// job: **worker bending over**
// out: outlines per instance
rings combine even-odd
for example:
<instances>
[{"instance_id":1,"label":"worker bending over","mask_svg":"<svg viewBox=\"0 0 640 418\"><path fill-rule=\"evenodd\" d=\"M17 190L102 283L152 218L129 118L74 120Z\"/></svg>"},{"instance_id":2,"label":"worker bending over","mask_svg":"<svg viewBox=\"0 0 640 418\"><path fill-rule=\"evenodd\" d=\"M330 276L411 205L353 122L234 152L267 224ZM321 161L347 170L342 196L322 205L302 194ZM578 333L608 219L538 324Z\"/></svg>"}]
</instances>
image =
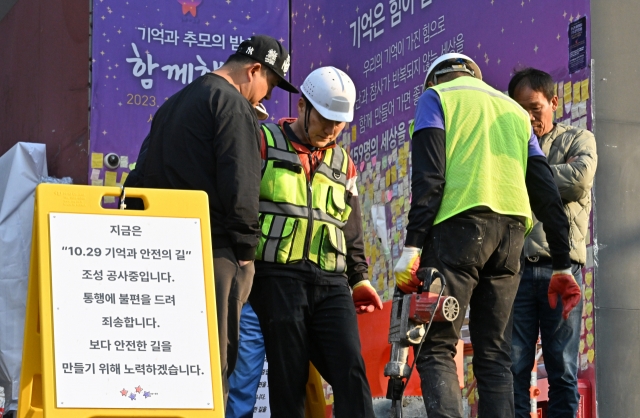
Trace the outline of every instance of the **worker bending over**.
<instances>
[{"instance_id":1,"label":"worker bending over","mask_svg":"<svg viewBox=\"0 0 640 418\"><path fill-rule=\"evenodd\" d=\"M561 295L568 310L580 300L580 290L570 272L568 234L569 226L552 173L533 133L529 116L516 102L483 82L481 71L474 61L462 54L445 54L432 63L425 80L425 90L418 103L412 140L412 199L405 245L402 255L395 267L397 285L404 293L414 291L421 282L412 273L417 266L437 268L447 278L446 294L458 299L462 313L470 306L469 327L473 349L473 366L479 389L479 416L495 418L514 418L514 408L510 353L511 329L510 316L520 277L524 239L532 225L531 209L543 223L550 247L553 269L550 286ZM460 315L454 322L433 322L417 361L428 418L462 417L461 397L454 358L464 316Z\"/></svg>"}]
</instances>

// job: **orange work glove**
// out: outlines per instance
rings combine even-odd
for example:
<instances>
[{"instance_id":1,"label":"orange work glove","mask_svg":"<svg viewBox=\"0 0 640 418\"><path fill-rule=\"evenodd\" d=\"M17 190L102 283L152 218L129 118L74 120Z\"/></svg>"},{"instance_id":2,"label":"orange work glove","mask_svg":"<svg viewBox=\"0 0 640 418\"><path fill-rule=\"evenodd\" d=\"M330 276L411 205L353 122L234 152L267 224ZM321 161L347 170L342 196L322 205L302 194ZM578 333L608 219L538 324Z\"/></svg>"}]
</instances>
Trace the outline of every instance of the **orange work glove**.
<instances>
[{"instance_id":1,"label":"orange work glove","mask_svg":"<svg viewBox=\"0 0 640 418\"><path fill-rule=\"evenodd\" d=\"M552 309L556 309L558 297L561 297L563 305L563 309L562 316L566 321L571 311L581 300L581 289L571 273L571 269L566 269L560 271L554 270L551 279L548 291L548 296L549 304Z\"/></svg>"},{"instance_id":2,"label":"orange work glove","mask_svg":"<svg viewBox=\"0 0 640 418\"><path fill-rule=\"evenodd\" d=\"M383 306L380 298L376 291L371 284L369 280L364 280L357 283L353 288L352 296L357 314L368 313L373 312L375 309L382 310Z\"/></svg>"},{"instance_id":3,"label":"orange work glove","mask_svg":"<svg viewBox=\"0 0 640 418\"><path fill-rule=\"evenodd\" d=\"M421 280L417 278L416 273L419 267L420 261L420 248L412 247L405 247L400 258L394 268L394 273L396 281L396 286L405 294L416 292L418 287L422 284Z\"/></svg>"}]
</instances>

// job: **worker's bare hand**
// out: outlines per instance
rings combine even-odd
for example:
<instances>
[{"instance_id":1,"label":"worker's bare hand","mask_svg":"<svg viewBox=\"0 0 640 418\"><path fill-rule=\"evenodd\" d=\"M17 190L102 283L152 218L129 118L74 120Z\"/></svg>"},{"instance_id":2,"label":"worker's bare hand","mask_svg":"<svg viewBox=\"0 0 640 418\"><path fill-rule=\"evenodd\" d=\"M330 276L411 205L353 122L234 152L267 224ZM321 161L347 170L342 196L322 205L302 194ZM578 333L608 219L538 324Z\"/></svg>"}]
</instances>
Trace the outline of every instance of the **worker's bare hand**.
<instances>
[{"instance_id":1,"label":"worker's bare hand","mask_svg":"<svg viewBox=\"0 0 640 418\"><path fill-rule=\"evenodd\" d=\"M248 264L251 263L251 260L238 260L238 263L240 267L243 267Z\"/></svg>"}]
</instances>

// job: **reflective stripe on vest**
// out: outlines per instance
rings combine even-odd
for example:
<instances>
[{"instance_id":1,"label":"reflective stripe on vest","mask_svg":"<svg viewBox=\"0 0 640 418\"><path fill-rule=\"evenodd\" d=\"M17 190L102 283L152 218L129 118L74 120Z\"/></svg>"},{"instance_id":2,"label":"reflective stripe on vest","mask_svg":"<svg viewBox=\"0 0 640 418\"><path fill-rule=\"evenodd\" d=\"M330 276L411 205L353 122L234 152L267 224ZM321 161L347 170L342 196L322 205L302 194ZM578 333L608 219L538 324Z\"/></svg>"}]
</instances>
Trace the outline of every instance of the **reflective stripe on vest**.
<instances>
[{"instance_id":1,"label":"reflective stripe on vest","mask_svg":"<svg viewBox=\"0 0 640 418\"><path fill-rule=\"evenodd\" d=\"M527 233L531 226L531 212L525 181L525 175L528 156L528 142L531 135L531 125L527 113L513 100L480 80L470 77L460 77L432 88L439 95L444 115L446 136L446 157L445 180L442 202L434 223L439 223L468 209L479 206L486 206L500 214L521 216L527 219Z\"/></svg>"},{"instance_id":2,"label":"reflective stripe on vest","mask_svg":"<svg viewBox=\"0 0 640 418\"><path fill-rule=\"evenodd\" d=\"M315 263L323 270L340 273L346 272L346 243L342 229L346 225L351 209L346 203L346 189L348 156L342 148L336 147L326 150L323 158L312 175L309 183L297 153L278 125L268 123L262 125L267 151L267 157L264 167L260 193L260 219L261 237L256 252L256 259L270 262L291 263L307 259Z\"/></svg>"}]
</instances>

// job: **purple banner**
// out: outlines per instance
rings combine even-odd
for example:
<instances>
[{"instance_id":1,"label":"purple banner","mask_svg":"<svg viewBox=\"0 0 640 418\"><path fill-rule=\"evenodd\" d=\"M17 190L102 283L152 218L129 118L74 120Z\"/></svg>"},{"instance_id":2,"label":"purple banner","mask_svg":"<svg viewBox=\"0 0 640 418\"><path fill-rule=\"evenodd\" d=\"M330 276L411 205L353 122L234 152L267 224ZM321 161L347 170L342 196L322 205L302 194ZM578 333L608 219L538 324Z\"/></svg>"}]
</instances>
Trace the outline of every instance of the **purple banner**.
<instances>
[{"instance_id":1,"label":"purple banner","mask_svg":"<svg viewBox=\"0 0 640 418\"><path fill-rule=\"evenodd\" d=\"M242 40L254 34L267 34L279 40L289 49L289 6L287 0L272 0L264 2L249 0L93 0L93 17L91 125L91 156L89 170L89 185L120 185L134 166L141 143L149 131L154 114L164 101L194 79L207 72L217 69L235 51ZM276 88L272 98L264 104L274 120L289 113L289 94ZM119 157L117 167L108 167L103 160L111 152Z\"/></svg>"},{"instance_id":2,"label":"purple banner","mask_svg":"<svg viewBox=\"0 0 640 418\"><path fill-rule=\"evenodd\" d=\"M337 2L325 0L311 3L294 2L292 8L292 76L294 83L301 83L309 71L320 66L333 65L346 71L353 79L358 92L354 122L342 134L340 141L349 151L359 171L359 190L363 208L366 252L369 257L371 283L388 299L388 290L394 286L390 268L401 253L410 202L410 141L408 129L418 99L422 93L425 74L431 63L442 54L452 52L464 53L474 59L481 68L485 81L501 91L506 91L508 83L515 70L530 66L545 70L555 78L561 104L555 118L565 122L586 127L590 122L589 69L568 74L569 51L568 28L571 23L589 13L589 0L559 2L554 1L456 0L409 0ZM587 62L591 59L586 48Z\"/></svg>"}]
</instances>

